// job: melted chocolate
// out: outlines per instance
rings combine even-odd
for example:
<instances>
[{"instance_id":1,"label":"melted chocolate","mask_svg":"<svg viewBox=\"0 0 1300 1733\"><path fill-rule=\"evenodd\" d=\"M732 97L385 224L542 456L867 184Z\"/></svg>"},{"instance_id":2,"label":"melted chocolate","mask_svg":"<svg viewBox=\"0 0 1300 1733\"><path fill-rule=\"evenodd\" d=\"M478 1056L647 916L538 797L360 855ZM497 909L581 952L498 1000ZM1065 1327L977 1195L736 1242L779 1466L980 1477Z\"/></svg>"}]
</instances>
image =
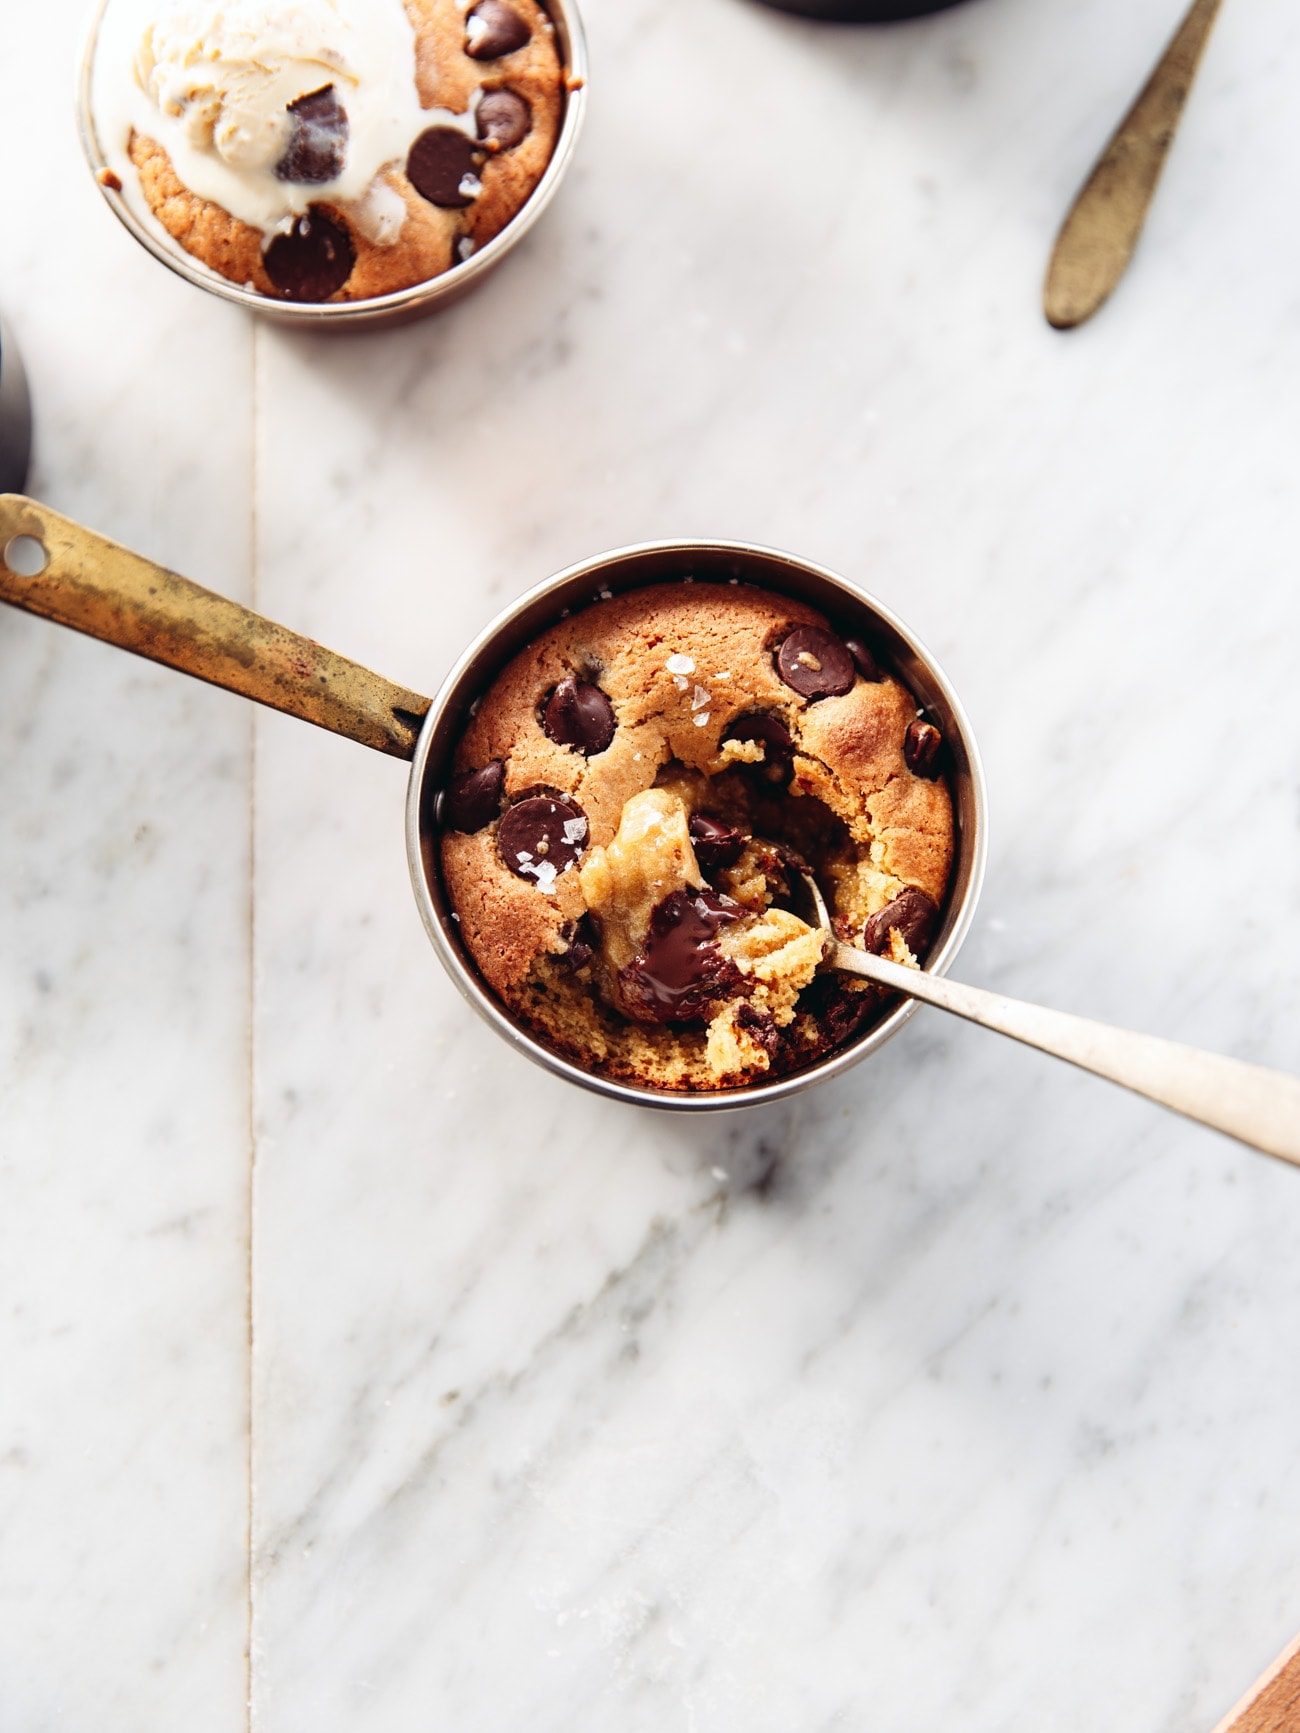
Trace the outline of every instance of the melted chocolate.
<instances>
[{"instance_id":1,"label":"melted chocolate","mask_svg":"<svg viewBox=\"0 0 1300 1733\"><path fill-rule=\"evenodd\" d=\"M746 839L743 832L737 827L705 814L699 813L690 816L689 833L700 868L707 875L735 864L743 850Z\"/></svg>"},{"instance_id":2,"label":"melted chocolate","mask_svg":"<svg viewBox=\"0 0 1300 1733\"><path fill-rule=\"evenodd\" d=\"M655 909L644 947L619 976L624 1002L636 1018L650 1022L703 1020L712 1005L743 990L743 977L735 964L720 951L715 938L720 928L741 918L744 911L732 901L706 890L674 892Z\"/></svg>"},{"instance_id":3,"label":"melted chocolate","mask_svg":"<svg viewBox=\"0 0 1300 1733\"><path fill-rule=\"evenodd\" d=\"M738 1007L735 1017L736 1026L750 1036L771 1058L775 1057L781 1045L780 1034L773 1016L769 1011L759 1009L746 1001Z\"/></svg>"}]
</instances>

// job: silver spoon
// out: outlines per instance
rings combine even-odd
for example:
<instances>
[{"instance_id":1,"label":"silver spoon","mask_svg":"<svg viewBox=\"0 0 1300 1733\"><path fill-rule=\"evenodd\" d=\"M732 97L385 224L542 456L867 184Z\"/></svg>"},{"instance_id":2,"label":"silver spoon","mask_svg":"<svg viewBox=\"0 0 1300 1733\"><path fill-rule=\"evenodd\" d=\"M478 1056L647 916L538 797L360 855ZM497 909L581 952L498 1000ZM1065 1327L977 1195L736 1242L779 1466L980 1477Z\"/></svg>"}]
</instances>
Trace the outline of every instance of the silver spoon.
<instances>
[{"instance_id":1,"label":"silver spoon","mask_svg":"<svg viewBox=\"0 0 1300 1733\"><path fill-rule=\"evenodd\" d=\"M1100 158L1068 214L1054 246L1044 290L1044 311L1050 325L1062 330L1082 324L1103 305L1123 275L1137 243L1222 0L1195 0L1157 67Z\"/></svg>"},{"instance_id":2,"label":"silver spoon","mask_svg":"<svg viewBox=\"0 0 1300 1733\"><path fill-rule=\"evenodd\" d=\"M826 963L1010 1037L1105 1078L1263 1152L1300 1165L1300 1079L1161 1039L1029 1004L885 960L841 942L834 934L821 890L811 874L802 874L824 939Z\"/></svg>"}]
</instances>

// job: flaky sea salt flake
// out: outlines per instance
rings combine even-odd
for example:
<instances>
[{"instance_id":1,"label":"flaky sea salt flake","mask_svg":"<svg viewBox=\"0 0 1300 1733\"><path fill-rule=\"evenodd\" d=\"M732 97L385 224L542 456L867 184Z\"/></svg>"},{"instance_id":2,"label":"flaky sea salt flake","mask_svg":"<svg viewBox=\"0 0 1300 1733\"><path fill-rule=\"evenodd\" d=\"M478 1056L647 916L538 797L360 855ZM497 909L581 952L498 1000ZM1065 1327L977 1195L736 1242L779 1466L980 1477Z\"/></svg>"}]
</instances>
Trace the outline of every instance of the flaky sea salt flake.
<instances>
[{"instance_id":1,"label":"flaky sea salt flake","mask_svg":"<svg viewBox=\"0 0 1300 1733\"><path fill-rule=\"evenodd\" d=\"M554 894L554 888L558 873L554 863L544 860L529 864L525 864L521 856L520 872L535 878L538 888L545 894L550 895Z\"/></svg>"},{"instance_id":2,"label":"flaky sea salt flake","mask_svg":"<svg viewBox=\"0 0 1300 1733\"><path fill-rule=\"evenodd\" d=\"M674 653L668 657L665 665L668 672L677 676L694 674L696 665L694 661L690 656L680 653Z\"/></svg>"}]
</instances>

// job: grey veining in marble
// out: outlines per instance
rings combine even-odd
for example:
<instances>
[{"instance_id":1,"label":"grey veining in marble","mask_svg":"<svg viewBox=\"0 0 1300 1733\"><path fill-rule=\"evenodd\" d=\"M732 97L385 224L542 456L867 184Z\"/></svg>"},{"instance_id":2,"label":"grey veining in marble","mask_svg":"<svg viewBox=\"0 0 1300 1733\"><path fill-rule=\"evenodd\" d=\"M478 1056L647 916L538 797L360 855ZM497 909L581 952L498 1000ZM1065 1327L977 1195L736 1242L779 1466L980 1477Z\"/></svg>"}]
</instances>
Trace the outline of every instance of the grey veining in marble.
<instances>
[{"instance_id":1,"label":"grey veining in marble","mask_svg":"<svg viewBox=\"0 0 1300 1733\"><path fill-rule=\"evenodd\" d=\"M695 1126L585 1098L512 1055L469 1015L427 949L405 877L400 765L15 616L0 618L0 1607L0 1727L342 1733L591 1728L603 1733L1205 1732L1300 1626L1297 1175L1036 1056L925 1012L868 1066L780 1109ZM1163 0L985 0L888 32L813 26L741 0L585 0L593 57L591 124L561 199L504 270L471 300L422 327L332 342L244 324L136 255L88 187L52 84L66 78L71 0L23 14L26 67L0 65L2 136L48 151L42 185L9 179L1 298L32 365L41 497L423 691L431 691L474 631L537 578L603 548L650 536L733 535L788 546L866 583L930 641L966 701L985 750L994 821L988 888L961 969L1003 990L1300 1071L1300 699L1295 678L1300 245L1292 221L1300 25L1280 0L1226 7L1136 261L1111 306L1069 339L1042 324L1038 286L1059 216L1175 21Z\"/></svg>"},{"instance_id":2,"label":"grey veining in marble","mask_svg":"<svg viewBox=\"0 0 1300 1733\"><path fill-rule=\"evenodd\" d=\"M0 1728L17 1733L182 1726L205 1733L240 1725L247 1695L248 1357L250 718L220 695L6 609L0 610ZM237 596L249 592L250 336L220 308L197 305L149 261L123 249L83 168L70 114L72 5L49 5L7 20L0 83L5 241L0 297L23 345L37 417L32 493Z\"/></svg>"}]
</instances>

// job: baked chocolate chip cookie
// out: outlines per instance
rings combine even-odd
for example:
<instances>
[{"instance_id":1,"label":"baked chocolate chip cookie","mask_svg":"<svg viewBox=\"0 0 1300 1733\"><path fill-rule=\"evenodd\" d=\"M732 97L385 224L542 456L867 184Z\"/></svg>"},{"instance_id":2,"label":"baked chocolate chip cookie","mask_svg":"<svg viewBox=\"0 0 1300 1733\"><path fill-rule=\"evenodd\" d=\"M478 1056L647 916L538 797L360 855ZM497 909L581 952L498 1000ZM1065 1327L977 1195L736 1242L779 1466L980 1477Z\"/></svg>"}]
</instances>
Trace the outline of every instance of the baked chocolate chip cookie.
<instances>
[{"instance_id":1,"label":"baked chocolate chip cookie","mask_svg":"<svg viewBox=\"0 0 1300 1733\"><path fill-rule=\"evenodd\" d=\"M936 934L954 860L955 824L941 733L870 643L840 633L816 611L771 592L738 584L683 581L654 586L598 602L548 630L507 666L484 696L460 743L438 813L444 881L466 946L487 984L528 1032L584 1068L658 1090L720 1090L806 1068L883 1014L885 999L866 983L822 971L822 940L801 918L800 872L815 871L841 937L903 962L921 962Z\"/></svg>"},{"instance_id":2,"label":"baked chocolate chip cookie","mask_svg":"<svg viewBox=\"0 0 1300 1733\"><path fill-rule=\"evenodd\" d=\"M324 17L316 44L312 4L297 7L308 43L288 43L274 6L243 0L222 8L189 7L182 18L196 40L177 44L174 0L157 0L157 19L140 31L141 0L109 0L96 51L115 65L96 72L96 127L110 163L120 131L123 174L135 173L147 209L184 250L222 276L269 298L302 303L348 302L386 295L439 276L469 258L505 228L527 202L547 169L561 129L568 90L554 27L540 0L367 0L347 0L339 8L346 30ZM110 75L134 81L130 103L107 100ZM390 53L376 72L374 19L382 15ZM387 100L377 100L376 83L387 76Z\"/></svg>"}]
</instances>

